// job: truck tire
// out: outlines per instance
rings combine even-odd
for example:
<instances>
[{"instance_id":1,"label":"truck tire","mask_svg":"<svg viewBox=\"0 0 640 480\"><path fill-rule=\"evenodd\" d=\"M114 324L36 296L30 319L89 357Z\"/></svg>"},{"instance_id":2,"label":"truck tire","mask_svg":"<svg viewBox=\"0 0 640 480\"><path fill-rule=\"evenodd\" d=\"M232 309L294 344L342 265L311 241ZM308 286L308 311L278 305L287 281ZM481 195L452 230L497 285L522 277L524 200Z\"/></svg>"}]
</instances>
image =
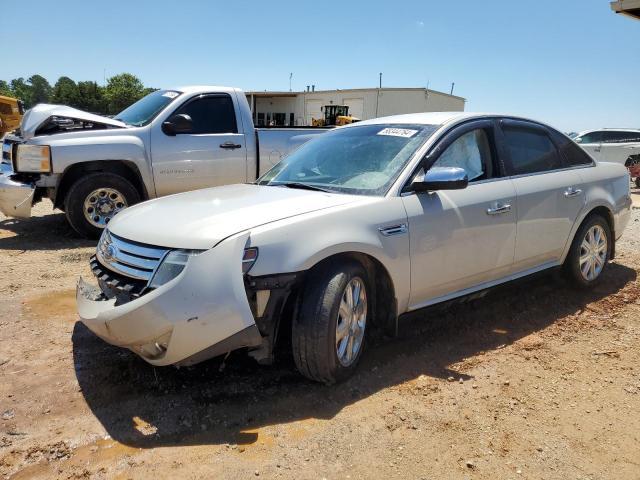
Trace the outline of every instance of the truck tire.
<instances>
[{"instance_id":1,"label":"truck tire","mask_svg":"<svg viewBox=\"0 0 640 480\"><path fill-rule=\"evenodd\" d=\"M579 228L574 238L564 265L565 272L571 281L580 288L591 288L600 282L610 256L612 244L612 234L608 223L601 215L593 214L588 217Z\"/></svg>"},{"instance_id":2,"label":"truck tire","mask_svg":"<svg viewBox=\"0 0 640 480\"><path fill-rule=\"evenodd\" d=\"M353 374L364 350L367 316L371 314L371 290L366 270L358 263L353 261L331 263L311 272L309 279L304 291L300 308L296 318L292 321L292 347L294 360L297 368L304 376L316 381L331 384L344 380Z\"/></svg>"},{"instance_id":3,"label":"truck tire","mask_svg":"<svg viewBox=\"0 0 640 480\"><path fill-rule=\"evenodd\" d=\"M76 232L85 238L99 238L104 228L115 214L121 210L140 201L140 195L131 182L119 175L107 172L95 172L79 178L68 190L64 203L66 215L69 223Z\"/></svg>"}]
</instances>

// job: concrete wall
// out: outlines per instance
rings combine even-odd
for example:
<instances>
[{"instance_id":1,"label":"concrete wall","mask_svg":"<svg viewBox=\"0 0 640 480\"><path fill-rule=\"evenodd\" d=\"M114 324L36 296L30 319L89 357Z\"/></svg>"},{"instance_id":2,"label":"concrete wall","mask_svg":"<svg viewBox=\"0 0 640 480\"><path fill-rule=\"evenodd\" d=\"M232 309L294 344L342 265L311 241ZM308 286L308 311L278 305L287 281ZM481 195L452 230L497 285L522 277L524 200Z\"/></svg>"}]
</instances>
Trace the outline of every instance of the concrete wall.
<instances>
[{"instance_id":1,"label":"concrete wall","mask_svg":"<svg viewBox=\"0 0 640 480\"><path fill-rule=\"evenodd\" d=\"M324 112L319 109L325 105L349 105L351 114L363 120L384 116L399 114L435 111L464 111L465 99L435 91L423 89L384 89L364 89L306 92L296 92L294 97L255 97L255 104L254 121L258 118L258 113L262 113L267 119L269 113L286 113L287 123L290 118L290 113L294 113L295 125L311 125L311 118L324 118ZM251 104L251 94L246 95Z\"/></svg>"}]
</instances>

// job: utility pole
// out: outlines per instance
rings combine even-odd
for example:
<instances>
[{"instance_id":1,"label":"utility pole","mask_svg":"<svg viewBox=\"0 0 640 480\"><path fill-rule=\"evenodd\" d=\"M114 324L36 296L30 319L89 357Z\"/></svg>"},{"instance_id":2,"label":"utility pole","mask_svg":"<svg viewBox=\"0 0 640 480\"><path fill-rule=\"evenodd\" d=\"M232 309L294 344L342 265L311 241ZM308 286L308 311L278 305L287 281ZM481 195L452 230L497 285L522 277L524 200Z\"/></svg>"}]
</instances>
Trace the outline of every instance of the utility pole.
<instances>
[{"instance_id":1,"label":"utility pole","mask_svg":"<svg viewBox=\"0 0 640 480\"><path fill-rule=\"evenodd\" d=\"M379 75L379 88L382 88L382 72L380 72Z\"/></svg>"},{"instance_id":2,"label":"utility pole","mask_svg":"<svg viewBox=\"0 0 640 480\"><path fill-rule=\"evenodd\" d=\"M291 93L292 89L292 79L293 73L290 73L289 78L289 90Z\"/></svg>"}]
</instances>

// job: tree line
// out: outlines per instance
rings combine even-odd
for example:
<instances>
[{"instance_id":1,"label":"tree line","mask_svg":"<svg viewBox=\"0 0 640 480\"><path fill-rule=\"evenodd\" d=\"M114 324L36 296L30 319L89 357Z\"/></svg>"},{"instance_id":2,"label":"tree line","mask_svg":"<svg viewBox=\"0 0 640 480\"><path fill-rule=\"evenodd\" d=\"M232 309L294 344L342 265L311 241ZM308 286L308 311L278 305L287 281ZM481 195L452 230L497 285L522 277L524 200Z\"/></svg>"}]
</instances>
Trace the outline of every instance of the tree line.
<instances>
[{"instance_id":1,"label":"tree line","mask_svg":"<svg viewBox=\"0 0 640 480\"><path fill-rule=\"evenodd\" d=\"M122 73L109 78L105 86L98 85L95 81L76 81L66 76L60 77L53 86L41 75L34 75L25 80L21 77L8 81L0 80L0 95L14 97L23 101L26 109L40 103L48 103L65 105L94 113L106 115L114 115L156 89L147 87L134 75L127 73Z\"/></svg>"}]
</instances>

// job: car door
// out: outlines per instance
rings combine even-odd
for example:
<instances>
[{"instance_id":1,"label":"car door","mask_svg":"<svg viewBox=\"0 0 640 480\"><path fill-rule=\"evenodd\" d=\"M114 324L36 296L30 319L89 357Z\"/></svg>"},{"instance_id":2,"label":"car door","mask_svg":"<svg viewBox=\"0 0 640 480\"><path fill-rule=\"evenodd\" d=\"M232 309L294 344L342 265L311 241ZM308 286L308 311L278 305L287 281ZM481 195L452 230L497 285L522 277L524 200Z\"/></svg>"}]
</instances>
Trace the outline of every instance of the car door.
<instances>
[{"instance_id":1,"label":"car door","mask_svg":"<svg viewBox=\"0 0 640 480\"><path fill-rule=\"evenodd\" d=\"M601 152L602 152L602 131L593 131L580 136L575 139L576 142L595 159L599 161L603 160Z\"/></svg>"},{"instance_id":2,"label":"car door","mask_svg":"<svg viewBox=\"0 0 640 480\"><path fill-rule=\"evenodd\" d=\"M507 275L512 267L515 245L515 191L511 181L503 176L494 141L494 125L491 120L470 122L459 127L445 136L432 152L443 152L420 168L447 166L464 168L470 180L466 189L405 194L403 200L408 218L410 236L411 278L410 308L418 308L462 293L466 290Z\"/></svg>"},{"instance_id":3,"label":"car door","mask_svg":"<svg viewBox=\"0 0 640 480\"><path fill-rule=\"evenodd\" d=\"M516 271L523 272L532 269L547 267L559 263L571 230L585 202L585 196L581 185L582 181L578 171L564 162L555 144L552 140L550 131L537 123L515 120L502 120L500 133L507 159L507 169L515 186L517 214L517 229L514 266Z\"/></svg>"},{"instance_id":4,"label":"car door","mask_svg":"<svg viewBox=\"0 0 640 480\"><path fill-rule=\"evenodd\" d=\"M618 131L603 131L603 137L601 147L601 161L617 163L624 165L628 158L633 154L638 153L639 147L640 135L634 132Z\"/></svg>"},{"instance_id":5,"label":"car door","mask_svg":"<svg viewBox=\"0 0 640 480\"><path fill-rule=\"evenodd\" d=\"M246 152L245 135L239 131L236 108L232 97L226 93L211 93L197 96L189 100L175 110L168 118L180 114L188 115L192 122L192 128L189 132L172 135L165 133L160 122L151 129L151 154L156 191L158 196L213 186L245 182L247 178Z\"/></svg>"}]
</instances>

